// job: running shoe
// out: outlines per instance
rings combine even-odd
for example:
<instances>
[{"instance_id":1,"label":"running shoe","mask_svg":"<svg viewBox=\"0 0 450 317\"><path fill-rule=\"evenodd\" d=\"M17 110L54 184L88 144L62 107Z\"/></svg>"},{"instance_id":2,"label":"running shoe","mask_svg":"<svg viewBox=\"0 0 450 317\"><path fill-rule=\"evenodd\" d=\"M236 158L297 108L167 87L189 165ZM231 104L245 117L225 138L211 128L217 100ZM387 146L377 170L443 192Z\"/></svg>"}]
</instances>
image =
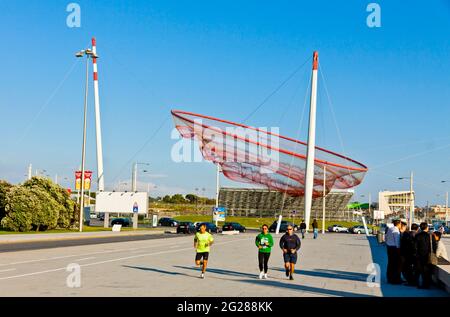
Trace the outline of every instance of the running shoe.
<instances>
[{"instance_id":1,"label":"running shoe","mask_svg":"<svg viewBox=\"0 0 450 317\"><path fill-rule=\"evenodd\" d=\"M267 273L265 273L263 278L266 279L268 279L268 277Z\"/></svg>"},{"instance_id":2,"label":"running shoe","mask_svg":"<svg viewBox=\"0 0 450 317\"><path fill-rule=\"evenodd\" d=\"M257 278L262 279L264 275L264 272L260 272L259 277Z\"/></svg>"},{"instance_id":3,"label":"running shoe","mask_svg":"<svg viewBox=\"0 0 450 317\"><path fill-rule=\"evenodd\" d=\"M203 273L201 273L200 278L203 279L205 278L205 274Z\"/></svg>"}]
</instances>

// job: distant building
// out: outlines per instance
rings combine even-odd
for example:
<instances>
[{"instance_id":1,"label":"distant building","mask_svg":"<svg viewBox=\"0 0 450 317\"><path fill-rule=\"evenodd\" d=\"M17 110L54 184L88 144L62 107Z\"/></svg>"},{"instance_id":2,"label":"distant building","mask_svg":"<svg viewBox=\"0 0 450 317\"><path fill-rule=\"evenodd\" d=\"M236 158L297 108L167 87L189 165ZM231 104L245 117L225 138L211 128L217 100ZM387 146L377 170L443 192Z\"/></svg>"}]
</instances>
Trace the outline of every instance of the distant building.
<instances>
[{"instance_id":1,"label":"distant building","mask_svg":"<svg viewBox=\"0 0 450 317\"><path fill-rule=\"evenodd\" d=\"M265 189L245 188L220 188L219 195L219 206L226 207L228 216L244 216L273 217L281 213L285 216L292 216L295 209L295 217L304 217L304 197L295 197L277 191ZM353 195L353 190L333 190L326 195L326 217L329 219L344 219L348 217L348 213L347 205ZM322 197L313 199L312 207L311 218L322 218Z\"/></svg>"},{"instance_id":2,"label":"distant building","mask_svg":"<svg viewBox=\"0 0 450 317\"><path fill-rule=\"evenodd\" d=\"M446 208L445 206L440 205L436 205L434 206L430 206L430 217L433 218L437 219L444 220L448 219L447 214L447 210L450 211L450 208Z\"/></svg>"},{"instance_id":3,"label":"distant building","mask_svg":"<svg viewBox=\"0 0 450 317\"><path fill-rule=\"evenodd\" d=\"M410 207L410 191L383 191L379 193L378 201L379 203L379 210L383 211L385 216L393 216L393 215L405 218L408 214ZM415 194L413 190L413 198L414 200Z\"/></svg>"}]
</instances>

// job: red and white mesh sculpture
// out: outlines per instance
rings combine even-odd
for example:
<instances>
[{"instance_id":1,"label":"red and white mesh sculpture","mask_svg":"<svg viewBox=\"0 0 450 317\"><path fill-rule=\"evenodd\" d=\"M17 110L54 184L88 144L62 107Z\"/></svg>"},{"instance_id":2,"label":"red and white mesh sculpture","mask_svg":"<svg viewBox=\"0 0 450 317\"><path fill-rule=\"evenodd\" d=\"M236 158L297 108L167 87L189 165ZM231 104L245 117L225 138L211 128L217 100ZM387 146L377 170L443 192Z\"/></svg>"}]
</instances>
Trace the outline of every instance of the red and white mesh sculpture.
<instances>
[{"instance_id":1,"label":"red and white mesh sculpture","mask_svg":"<svg viewBox=\"0 0 450 317\"><path fill-rule=\"evenodd\" d=\"M207 116L183 111L173 110L172 113L175 125L180 134L185 138L195 139L198 143L204 159L219 164L224 175L234 181L259 185L295 196L303 196L305 192L305 173L307 144L294 139L282 136L274 132ZM325 183L325 194L332 189L347 189L359 185L362 181L367 170L366 166L352 159L315 146L313 197L323 196L324 191L324 166L326 166Z\"/></svg>"}]
</instances>

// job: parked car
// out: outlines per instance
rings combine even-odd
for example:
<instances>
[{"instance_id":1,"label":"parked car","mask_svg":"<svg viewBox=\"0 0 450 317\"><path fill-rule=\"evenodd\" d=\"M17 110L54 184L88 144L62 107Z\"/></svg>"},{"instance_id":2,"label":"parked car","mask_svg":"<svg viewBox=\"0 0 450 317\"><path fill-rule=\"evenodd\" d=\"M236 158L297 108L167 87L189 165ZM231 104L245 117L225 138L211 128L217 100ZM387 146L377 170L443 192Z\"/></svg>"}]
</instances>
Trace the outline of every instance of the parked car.
<instances>
[{"instance_id":1,"label":"parked car","mask_svg":"<svg viewBox=\"0 0 450 317\"><path fill-rule=\"evenodd\" d=\"M164 217L159 219L158 224L159 226L163 226L176 227L178 224L178 222L172 218Z\"/></svg>"},{"instance_id":2,"label":"parked car","mask_svg":"<svg viewBox=\"0 0 450 317\"><path fill-rule=\"evenodd\" d=\"M444 234L450 234L450 227L446 226L444 228Z\"/></svg>"},{"instance_id":3,"label":"parked car","mask_svg":"<svg viewBox=\"0 0 450 317\"><path fill-rule=\"evenodd\" d=\"M288 225L290 225L293 227L294 231L297 231L298 229L297 225L294 224L290 222L286 221L282 221L280 225L280 232L286 232L287 230ZM274 221L274 222L269 228L269 232L276 232L277 225L278 221Z\"/></svg>"},{"instance_id":4,"label":"parked car","mask_svg":"<svg viewBox=\"0 0 450 317\"><path fill-rule=\"evenodd\" d=\"M340 225L336 225L335 223L335 225L328 227L328 231L331 232L349 232L349 229Z\"/></svg>"},{"instance_id":5,"label":"parked car","mask_svg":"<svg viewBox=\"0 0 450 317\"><path fill-rule=\"evenodd\" d=\"M365 227L362 225L358 225L353 227L348 230L352 233L357 234L365 233ZM368 233L371 234L372 234L372 229L370 228L368 228Z\"/></svg>"},{"instance_id":6,"label":"parked car","mask_svg":"<svg viewBox=\"0 0 450 317\"><path fill-rule=\"evenodd\" d=\"M222 228L222 231L231 231L235 230L241 232L246 232L246 228L242 225L238 223L234 222L228 222L224 224Z\"/></svg>"},{"instance_id":7,"label":"parked car","mask_svg":"<svg viewBox=\"0 0 450 317\"><path fill-rule=\"evenodd\" d=\"M180 222L177 227L177 234L180 233L188 234L197 232L196 231L196 228L192 222Z\"/></svg>"},{"instance_id":8,"label":"parked car","mask_svg":"<svg viewBox=\"0 0 450 317\"><path fill-rule=\"evenodd\" d=\"M196 231L200 231L200 226L203 224L207 225L206 226L206 231L210 233L217 233L219 232L219 228L213 223L207 222L197 223Z\"/></svg>"},{"instance_id":9,"label":"parked car","mask_svg":"<svg viewBox=\"0 0 450 317\"><path fill-rule=\"evenodd\" d=\"M111 221L111 226L118 224L123 226L121 227L127 227L131 225L131 223L130 219L126 218L116 218Z\"/></svg>"},{"instance_id":10,"label":"parked car","mask_svg":"<svg viewBox=\"0 0 450 317\"><path fill-rule=\"evenodd\" d=\"M430 224L428 225L429 227L429 232L430 234L436 231L437 231L434 225Z\"/></svg>"}]
</instances>

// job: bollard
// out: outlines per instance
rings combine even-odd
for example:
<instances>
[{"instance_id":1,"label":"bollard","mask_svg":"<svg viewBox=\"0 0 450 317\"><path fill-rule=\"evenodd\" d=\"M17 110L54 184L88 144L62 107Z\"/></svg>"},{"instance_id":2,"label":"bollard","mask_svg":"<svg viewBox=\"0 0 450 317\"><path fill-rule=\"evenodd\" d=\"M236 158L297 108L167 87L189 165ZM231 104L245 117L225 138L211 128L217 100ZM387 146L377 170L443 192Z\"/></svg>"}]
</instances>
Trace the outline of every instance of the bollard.
<instances>
[{"instance_id":1,"label":"bollard","mask_svg":"<svg viewBox=\"0 0 450 317\"><path fill-rule=\"evenodd\" d=\"M379 244L382 244L384 241L383 233L381 231L377 233L377 239Z\"/></svg>"}]
</instances>

